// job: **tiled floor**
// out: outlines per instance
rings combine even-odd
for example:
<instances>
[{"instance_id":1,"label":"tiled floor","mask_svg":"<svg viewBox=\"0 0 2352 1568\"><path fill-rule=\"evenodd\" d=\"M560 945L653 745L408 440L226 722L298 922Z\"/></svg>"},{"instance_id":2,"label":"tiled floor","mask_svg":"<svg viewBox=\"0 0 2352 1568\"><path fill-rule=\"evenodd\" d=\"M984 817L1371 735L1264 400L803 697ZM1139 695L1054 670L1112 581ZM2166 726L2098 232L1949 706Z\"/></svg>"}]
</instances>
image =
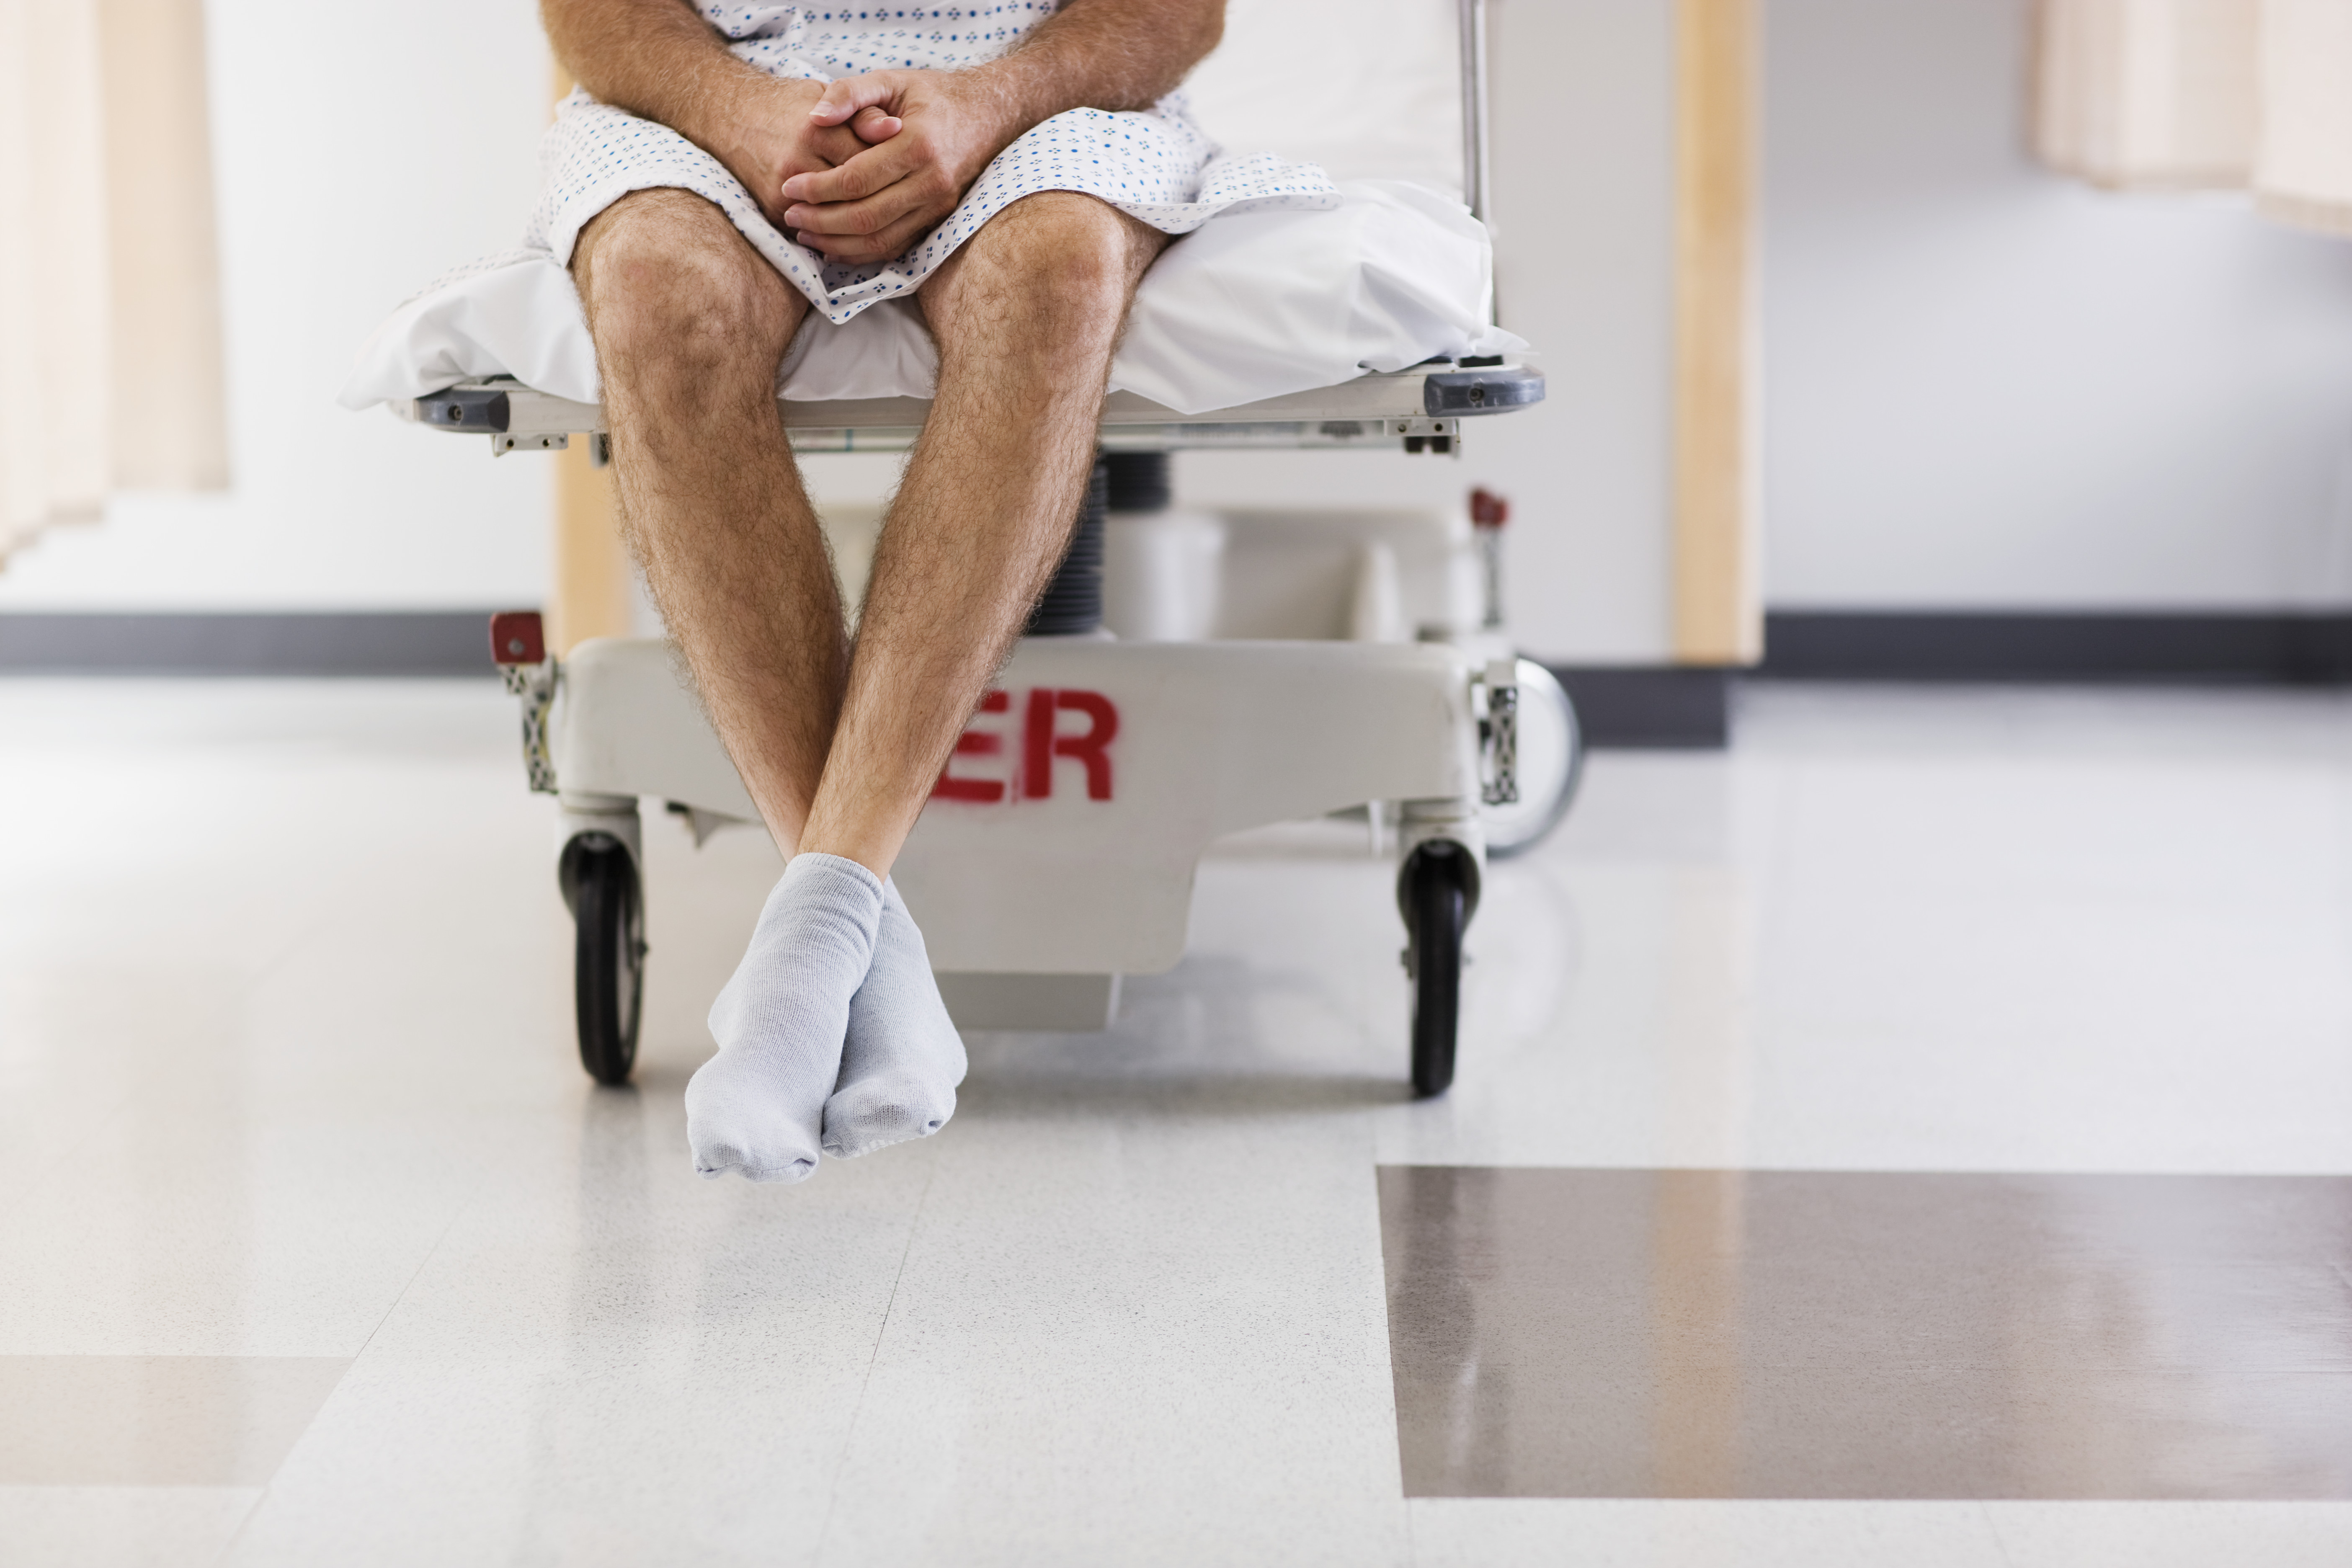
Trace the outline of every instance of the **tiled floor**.
<instances>
[{"instance_id":1,"label":"tiled floor","mask_svg":"<svg viewBox=\"0 0 2352 1568\"><path fill-rule=\"evenodd\" d=\"M778 1190L696 1182L684 1159L677 1091L706 1047L699 1023L775 868L759 840L649 823L651 1010L636 1091L595 1093L569 1059L569 933L551 886L547 804L522 792L507 700L483 685L9 683L0 689L0 1563L42 1564L651 1563L2331 1564L2352 1561L2352 1503L1407 1496L1384 1288L1379 1166L1855 1173L2344 1176L2352 1149L2352 703L2325 696L1779 690L1755 694L1730 756L1602 754L1559 840L1495 875L1472 937L1462 1079L1442 1102L1402 1095L1404 995L1387 872L1338 830L1268 835L1205 868L1185 965L1129 984L1124 1020L1108 1037L981 1038L962 1113L944 1135Z\"/></svg>"}]
</instances>

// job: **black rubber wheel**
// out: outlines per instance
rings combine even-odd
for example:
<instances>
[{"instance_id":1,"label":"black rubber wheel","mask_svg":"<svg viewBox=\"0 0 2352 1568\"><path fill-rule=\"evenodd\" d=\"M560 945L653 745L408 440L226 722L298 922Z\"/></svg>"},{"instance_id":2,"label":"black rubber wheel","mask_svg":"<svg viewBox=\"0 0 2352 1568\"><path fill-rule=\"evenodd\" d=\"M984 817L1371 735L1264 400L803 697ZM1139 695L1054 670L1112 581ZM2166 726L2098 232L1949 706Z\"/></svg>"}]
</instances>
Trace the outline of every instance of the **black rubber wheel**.
<instances>
[{"instance_id":1,"label":"black rubber wheel","mask_svg":"<svg viewBox=\"0 0 2352 1568\"><path fill-rule=\"evenodd\" d=\"M1412 1077L1416 1094L1425 1098L1445 1093L1454 1076L1464 935L1471 910L1469 882L1475 867L1467 851L1446 840L1433 840L1417 847L1402 868L1402 902L1408 925L1407 970L1413 987L1412 1030Z\"/></svg>"},{"instance_id":2,"label":"black rubber wheel","mask_svg":"<svg viewBox=\"0 0 2352 1568\"><path fill-rule=\"evenodd\" d=\"M597 1083L615 1087L627 1082L633 1068L640 1019L645 953L640 889L633 857L620 841L602 833L583 835L569 847L572 909L575 921L575 1011L580 1057L584 1068Z\"/></svg>"}]
</instances>

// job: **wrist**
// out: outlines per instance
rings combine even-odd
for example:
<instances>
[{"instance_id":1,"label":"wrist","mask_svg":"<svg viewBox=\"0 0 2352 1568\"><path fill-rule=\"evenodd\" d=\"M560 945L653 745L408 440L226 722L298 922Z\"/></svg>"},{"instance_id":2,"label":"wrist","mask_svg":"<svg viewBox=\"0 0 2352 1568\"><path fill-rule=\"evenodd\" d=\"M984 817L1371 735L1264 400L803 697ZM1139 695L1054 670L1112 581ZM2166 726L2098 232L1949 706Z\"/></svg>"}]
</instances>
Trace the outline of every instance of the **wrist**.
<instances>
[{"instance_id":1,"label":"wrist","mask_svg":"<svg viewBox=\"0 0 2352 1568\"><path fill-rule=\"evenodd\" d=\"M822 94L823 84L793 79L777 79L751 69L714 81L700 94L689 111L671 126L732 170L765 165L781 143L789 142Z\"/></svg>"},{"instance_id":2,"label":"wrist","mask_svg":"<svg viewBox=\"0 0 2352 1568\"><path fill-rule=\"evenodd\" d=\"M1066 106L1045 102L1034 73L1024 68L1018 52L957 73L971 88L969 111L981 132L978 141L984 146L975 167L966 173L966 179L975 178L983 167L1014 141Z\"/></svg>"}]
</instances>

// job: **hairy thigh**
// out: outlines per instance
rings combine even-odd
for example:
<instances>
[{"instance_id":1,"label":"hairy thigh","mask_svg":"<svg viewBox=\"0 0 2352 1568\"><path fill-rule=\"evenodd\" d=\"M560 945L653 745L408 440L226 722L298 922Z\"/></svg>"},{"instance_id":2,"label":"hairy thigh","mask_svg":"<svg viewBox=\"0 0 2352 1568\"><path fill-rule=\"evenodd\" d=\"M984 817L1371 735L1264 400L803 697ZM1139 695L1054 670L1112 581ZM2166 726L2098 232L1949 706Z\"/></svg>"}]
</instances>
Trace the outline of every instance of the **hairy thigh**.
<instances>
[{"instance_id":1,"label":"hairy thigh","mask_svg":"<svg viewBox=\"0 0 2352 1568\"><path fill-rule=\"evenodd\" d=\"M583 227L571 266L606 376L671 365L703 374L732 365L772 373L809 309L806 300L756 252L718 207L699 196L675 188L654 188L626 194Z\"/></svg>"},{"instance_id":2,"label":"hairy thigh","mask_svg":"<svg viewBox=\"0 0 2352 1568\"><path fill-rule=\"evenodd\" d=\"M1057 191L1034 194L1006 205L925 280L917 299L943 353L1000 340L1008 330L1018 333L1017 342L1108 349L1116 341L1136 287L1170 237L1089 195Z\"/></svg>"}]
</instances>

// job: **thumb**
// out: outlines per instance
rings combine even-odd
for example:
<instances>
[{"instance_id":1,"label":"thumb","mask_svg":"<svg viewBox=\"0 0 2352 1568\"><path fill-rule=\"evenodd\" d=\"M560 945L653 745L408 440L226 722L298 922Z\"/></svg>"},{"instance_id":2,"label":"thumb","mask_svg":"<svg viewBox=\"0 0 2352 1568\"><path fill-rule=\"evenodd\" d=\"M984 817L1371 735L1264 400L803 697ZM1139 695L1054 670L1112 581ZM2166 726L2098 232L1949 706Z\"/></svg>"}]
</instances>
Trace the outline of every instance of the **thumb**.
<instances>
[{"instance_id":1,"label":"thumb","mask_svg":"<svg viewBox=\"0 0 2352 1568\"><path fill-rule=\"evenodd\" d=\"M868 144L877 144L897 135L903 126L903 120L877 107L859 110L850 123L850 128L860 140Z\"/></svg>"},{"instance_id":2,"label":"thumb","mask_svg":"<svg viewBox=\"0 0 2352 1568\"><path fill-rule=\"evenodd\" d=\"M815 106L810 111L811 120L820 125L837 126L848 121L862 110L885 106L893 95L890 85L877 73L839 79L828 84Z\"/></svg>"}]
</instances>

